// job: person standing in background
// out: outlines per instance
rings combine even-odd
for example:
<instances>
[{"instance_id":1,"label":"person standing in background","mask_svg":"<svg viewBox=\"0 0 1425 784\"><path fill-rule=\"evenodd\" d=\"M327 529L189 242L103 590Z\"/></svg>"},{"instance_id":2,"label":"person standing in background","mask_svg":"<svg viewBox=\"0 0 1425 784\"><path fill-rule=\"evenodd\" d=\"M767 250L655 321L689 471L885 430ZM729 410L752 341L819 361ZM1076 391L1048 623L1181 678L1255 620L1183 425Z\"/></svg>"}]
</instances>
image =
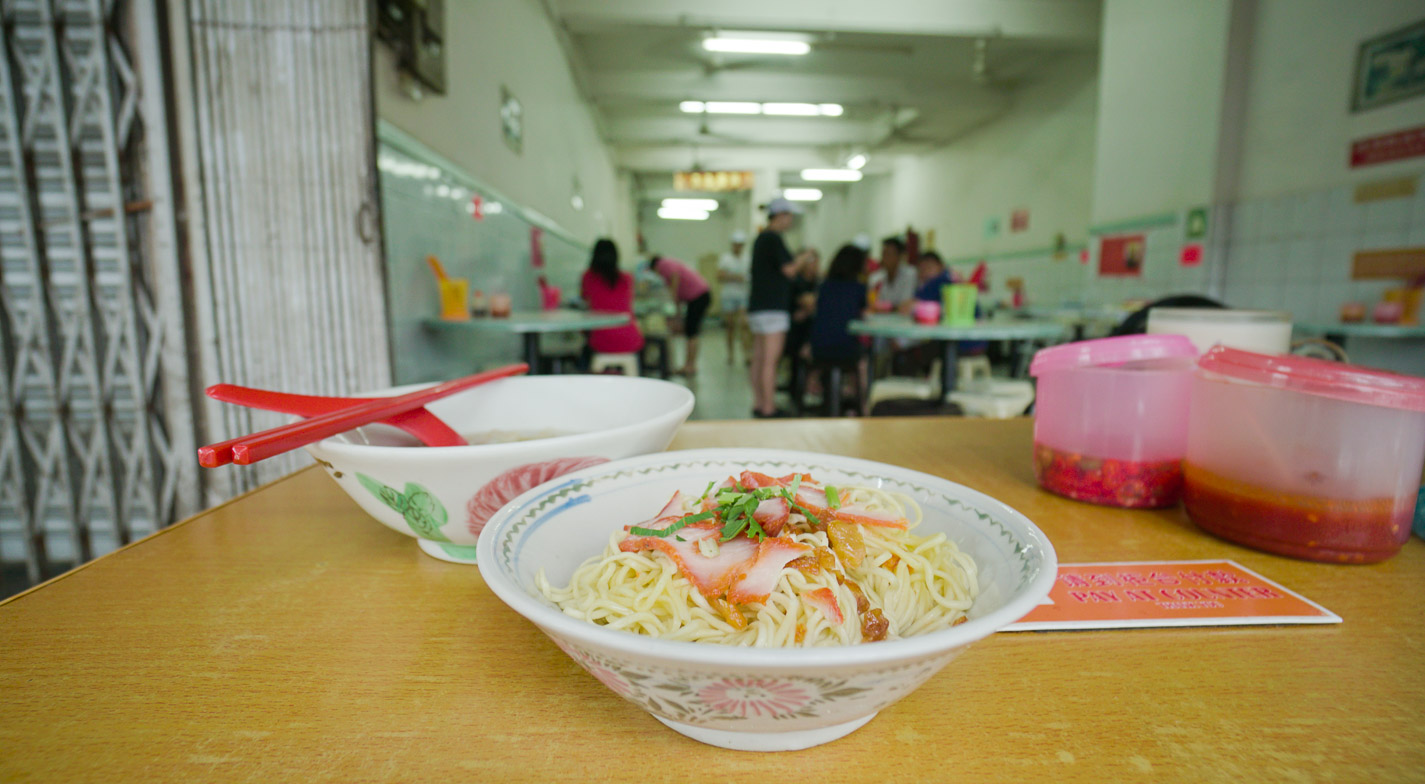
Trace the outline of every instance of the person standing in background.
<instances>
[{"instance_id":1,"label":"person standing in background","mask_svg":"<svg viewBox=\"0 0 1425 784\"><path fill-rule=\"evenodd\" d=\"M711 303L710 286L702 276L682 261L654 255L649 261L649 268L663 279L679 305L683 306L682 320L686 346L683 366L677 373L689 378L695 377L697 369L698 339L703 319Z\"/></svg>"},{"instance_id":2,"label":"person standing in background","mask_svg":"<svg viewBox=\"0 0 1425 784\"><path fill-rule=\"evenodd\" d=\"M745 232L737 231L732 234L730 250L722 254L718 263L718 277L720 284L720 305L726 331L728 365L735 363L735 345L742 344L745 356L750 358L751 338L747 323L749 259L745 253L747 236Z\"/></svg>"},{"instance_id":3,"label":"person standing in background","mask_svg":"<svg viewBox=\"0 0 1425 784\"><path fill-rule=\"evenodd\" d=\"M768 203L768 227L757 236L752 249L748 323L753 336L752 360L749 372L754 399L753 417L761 418L785 416L776 406L776 372L790 324L791 281L797 266L782 236L792 225L799 210L793 203L778 196Z\"/></svg>"},{"instance_id":4,"label":"person standing in background","mask_svg":"<svg viewBox=\"0 0 1425 784\"><path fill-rule=\"evenodd\" d=\"M644 338L632 317L634 293L634 282L632 274L619 270L619 255L615 243L608 239L600 239L594 245L589 266L581 279L581 296L591 310L628 313L631 321L624 325L591 330L588 337L588 349L598 353L640 353L644 344Z\"/></svg>"}]
</instances>

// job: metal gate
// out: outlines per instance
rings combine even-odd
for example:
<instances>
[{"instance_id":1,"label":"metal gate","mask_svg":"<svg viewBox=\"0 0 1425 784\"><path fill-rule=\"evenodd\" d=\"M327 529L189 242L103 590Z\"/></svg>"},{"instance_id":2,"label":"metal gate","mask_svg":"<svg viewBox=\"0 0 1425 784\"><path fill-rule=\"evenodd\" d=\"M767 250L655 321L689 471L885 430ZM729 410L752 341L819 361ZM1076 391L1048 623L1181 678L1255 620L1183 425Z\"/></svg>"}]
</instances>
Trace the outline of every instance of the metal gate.
<instances>
[{"instance_id":1,"label":"metal gate","mask_svg":"<svg viewBox=\"0 0 1425 784\"><path fill-rule=\"evenodd\" d=\"M156 530L196 504L197 492L191 481L192 428L181 402L186 399L181 305L169 183L146 164L150 140L140 106L162 107L161 71L155 61L136 74L130 44L122 33L134 8L107 0L0 0L3 56L0 60L0 296L0 516L0 540L7 563L22 559L31 582ZM155 35L152 17L128 28ZM147 98L140 96L141 76L152 82ZM137 2L140 13L153 14L150 3ZM162 117L148 119L162 137ZM143 56L157 60L157 41Z\"/></svg>"}]
</instances>

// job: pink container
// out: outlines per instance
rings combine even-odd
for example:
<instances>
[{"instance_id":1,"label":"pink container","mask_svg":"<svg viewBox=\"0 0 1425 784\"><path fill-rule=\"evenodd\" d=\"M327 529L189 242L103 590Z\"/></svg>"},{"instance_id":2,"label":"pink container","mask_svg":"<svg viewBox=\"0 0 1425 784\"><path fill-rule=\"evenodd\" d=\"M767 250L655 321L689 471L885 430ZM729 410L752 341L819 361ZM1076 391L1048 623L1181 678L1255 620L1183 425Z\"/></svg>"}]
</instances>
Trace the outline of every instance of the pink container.
<instances>
[{"instance_id":1,"label":"pink container","mask_svg":"<svg viewBox=\"0 0 1425 784\"><path fill-rule=\"evenodd\" d=\"M1029 373L1038 379L1034 433L1036 478L1044 489L1076 500L1130 508L1169 507L1180 500L1182 484L1182 460L1187 450L1189 391L1197 352L1189 338L1179 335L1132 335L1071 343L1037 352Z\"/></svg>"},{"instance_id":2,"label":"pink container","mask_svg":"<svg viewBox=\"0 0 1425 784\"><path fill-rule=\"evenodd\" d=\"M1192 384L1192 419L1185 465L1184 505L1191 520L1210 533L1257 549L1303 559L1339 563L1374 563L1393 557L1408 539L1425 456L1425 380L1339 363L1294 356L1272 356L1218 346L1202 356Z\"/></svg>"},{"instance_id":3,"label":"pink container","mask_svg":"<svg viewBox=\"0 0 1425 784\"><path fill-rule=\"evenodd\" d=\"M925 324L935 324L939 323L941 315L941 305L939 302L924 300L917 300L912 307L912 318L916 323Z\"/></svg>"}]
</instances>

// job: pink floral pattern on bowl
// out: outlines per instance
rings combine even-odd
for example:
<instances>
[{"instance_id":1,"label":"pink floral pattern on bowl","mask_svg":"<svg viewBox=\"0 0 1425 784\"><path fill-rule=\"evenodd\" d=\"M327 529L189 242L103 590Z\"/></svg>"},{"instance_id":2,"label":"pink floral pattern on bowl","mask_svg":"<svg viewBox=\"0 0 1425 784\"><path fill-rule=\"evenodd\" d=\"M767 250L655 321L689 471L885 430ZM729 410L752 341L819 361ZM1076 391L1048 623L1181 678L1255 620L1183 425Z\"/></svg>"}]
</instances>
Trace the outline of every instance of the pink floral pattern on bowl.
<instances>
[{"instance_id":1,"label":"pink floral pattern on bowl","mask_svg":"<svg viewBox=\"0 0 1425 784\"><path fill-rule=\"evenodd\" d=\"M799 686L769 678L725 678L699 690L697 697L715 710L725 714L747 717L751 715L776 717L780 715L790 714L811 702L811 696Z\"/></svg>"},{"instance_id":2,"label":"pink floral pattern on bowl","mask_svg":"<svg viewBox=\"0 0 1425 784\"><path fill-rule=\"evenodd\" d=\"M869 711L878 711L905 696L958 655L959 650L896 668L842 678L786 675L749 677L732 674L678 672L657 667L637 667L616 661L565 640L554 639L556 645L595 678L623 698L652 713L676 722L726 722L734 724L802 720L841 715L849 702L870 703Z\"/></svg>"},{"instance_id":3,"label":"pink floral pattern on bowl","mask_svg":"<svg viewBox=\"0 0 1425 784\"><path fill-rule=\"evenodd\" d=\"M502 473L481 487L471 498L467 504L467 524L470 534L477 537L490 517L508 501L546 481L580 469L609 461L605 458L594 456L569 457L518 466Z\"/></svg>"}]
</instances>

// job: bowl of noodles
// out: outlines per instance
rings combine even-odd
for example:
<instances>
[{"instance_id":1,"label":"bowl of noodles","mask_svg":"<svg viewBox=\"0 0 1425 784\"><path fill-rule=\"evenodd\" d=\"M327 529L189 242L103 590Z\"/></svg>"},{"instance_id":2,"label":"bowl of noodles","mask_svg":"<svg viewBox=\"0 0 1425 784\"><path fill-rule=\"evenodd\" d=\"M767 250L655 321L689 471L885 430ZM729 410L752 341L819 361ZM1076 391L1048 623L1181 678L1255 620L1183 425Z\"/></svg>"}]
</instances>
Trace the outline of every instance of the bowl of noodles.
<instances>
[{"instance_id":1,"label":"bowl of noodles","mask_svg":"<svg viewBox=\"0 0 1425 784\"><path fill-rule=\"evenodd\" d=\"M665 449L695 403L692 393L683 386L660 380L610 375L553 375L504 378L436 401L427 408L470 442L465 446L427 447L409 434L385 424L372 424L308 445L306 449L346 493L376 520L396 531L414 537L422 553L454 563L476 564L476 542L490 515L519 494L546 481L579 468ZM403 394L427 385L411 385L367 393L371 397Z\"/></svg>"},{"instance_id":2,"label":"bowl of noodles","mask_svg":"<svg viewBox=\"0 0 1425 784\"><path fill-rule=\"evenodd\" d=\"M524 493L492 516L477 545L484 579L491 590L609 689L676 731L704 743L736 750L779 751L811 747L848 735L937 673L970 644L1023 617L1047 595L1056 576L1057 558L1046 536L1023 515L983 493L928 474L849 457L766 449L702 449L639 456L574 471Z\"/></svg>"}]
</instances>

